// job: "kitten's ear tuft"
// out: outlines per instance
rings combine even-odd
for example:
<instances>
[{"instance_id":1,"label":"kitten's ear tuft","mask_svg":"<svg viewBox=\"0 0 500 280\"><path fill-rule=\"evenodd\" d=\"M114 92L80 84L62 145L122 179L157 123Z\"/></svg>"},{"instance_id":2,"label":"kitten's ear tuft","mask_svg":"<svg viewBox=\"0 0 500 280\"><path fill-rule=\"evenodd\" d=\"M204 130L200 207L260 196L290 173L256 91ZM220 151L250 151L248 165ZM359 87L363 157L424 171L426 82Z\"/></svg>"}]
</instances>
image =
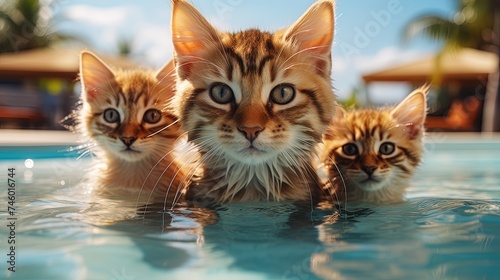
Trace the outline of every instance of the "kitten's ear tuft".
<instances>
[{"instance_id":1,"label":"kitten's ear tuft","mask_svg":"<svg viewBox=\"0 0 500 280\"><path fill-rule=\"evenodd\" d=\"M343 108L341 104L335 103L335 119L340 119L344 118L347 113L346 109Z\"/></svg>"},{"instance_id":2,"label":"kitten's ear tuft","mask_svg":"<svg viewBox=\"0 0 500 280\"><path fill-rule=\"evenodd\" d=\"M82 51L80 55L80 75L82 86L82 93L84 97L84 100L89 101L93 100L99 93L100 89L109 85L110 81L114 79L115 77L112 70L100 59L96 55L91 52L87 51Z\"/></svg>"},{"instance_id":3,"label":"kitten's ear tuft","mask_svg":"<svg viewBox=\"0 0 500 280\"><path fill-rule=\"evenodd\" d=\"M334 0L321 0L312 5L291 27L286 30L285 35L285 40L291 40L296 44L298 44L300 51L304 51L311 52L315 55L321 55L321 60L316 62L322 71L329 73L331 64L330 59L334 33Z\"/></svg>"},{"instance_id":4,"label":"kitten's ear tuft","mask_svg":"<svg viewBox=\"0 0 500 280\"><path fill-rule=\"evenodd\" d=\"M333 132L334 130L334 123L331 123L327 128L326 132L323 135L323 139L330 140L334 140L336 137Z\"/></svg>"},{"instance_id":5,"label":"kitten's ear tuft","mask_svg":"<svg viewBox=\"0 0 500 280\"><path fill-rule=\"evenodd\" d=\"M158 84L162 90L161 89L161 93L167 95L171 97L173 97L175 90L176 81L174 60L173 59L166 64L157 72L156 77L158 81Z\"/></svg>"},{"instance_id":6,"label":"kitten's ear tuft","mask_svg":"<svg viewBox=\"0 0 500 280\"><path fill-rule=\"evenodd\" d=\"M189 74L190 65L200 59L200 54L204 52L207 48L209 46L218 42L218 31L205 19L201 13L196 10L192 5L185 1L177 0L172 1L173 6L171 23L173 43L180 74L185 75Z\"/></svg>"},{"instance_id":7,"label":"kitten's ear tuft","mask_svg":"<svg viewBox=\"0 0 500 280\"><path fill-rule=\"evenodd\" d=\"M348 113L347 112L341 105L336 105L334 118L331 120L329 125L328 126L323 138L328 140L332 140L336 138L337 137L333 132L340 121L346 117L344 116Z\"/></svg>"},{"instance_id":8,"label":"kitten's ear tuft","mask_svg":"<svg viewBox=\"0 0 500 280\"><path fill-rule=\"evenodd\" d=\"M427 112L426 98L430 87L426 85L419 88L415 90L411 93L400 103L391 111L391 115L397 120L399 124L403 126L407 132L410 139L414 139L418 137L422 133L424 129L424 125Z\"/></svg>"}]
</instances>

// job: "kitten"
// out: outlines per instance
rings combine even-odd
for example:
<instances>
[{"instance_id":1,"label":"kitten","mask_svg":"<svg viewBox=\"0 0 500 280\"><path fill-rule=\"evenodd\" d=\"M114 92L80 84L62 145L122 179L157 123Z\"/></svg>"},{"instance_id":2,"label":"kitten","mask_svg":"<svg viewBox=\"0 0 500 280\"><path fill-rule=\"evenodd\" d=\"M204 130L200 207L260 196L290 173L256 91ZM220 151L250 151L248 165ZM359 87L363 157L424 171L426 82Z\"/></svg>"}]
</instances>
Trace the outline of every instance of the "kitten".
<instances>
[{"instance_id":1,"label":"kitten","mask_svg":"<svg viewBox=\"0 0 500 280\"><path fill-rule=\"evenodd\" d=\"M155 197L164 198L167 192L170 198L174 198L185 174L179 169L180 164L175 161L176 155L174 151L176 140L181 137L182 132L176 116L171 113L168 103L174 94L175 75L172 61L156 73L152 71L141 69L126 70L112 69L91 52L82 51L80 63L80 75L82 87L82 107L79 112L80 120L79 131L95 144L93 151L103 166L92 175L97 177L97 184L102 192L113 195L130 193L142 195L142 200L146 202Z\"/></svg>"},{"instance_id":2,"label":"kitten","mask_svg":"<svg viewBox=\"0 0 500 280\"><path fill-rule=\"evenodd\" d=\"M336 196L341 201L358 201L380 203L402 202L410 180L421 160L423 153L424 122L426 115L426 94L429 87L422 87L414 91L399 104L392 108L368 109L355 109L344 113L344 117L335 119L329 129L329 133L324 136L325 153L323 155L323 162L328 170L328 175Z\"/></svg>"},{"instance_id":3,"label":"kitten","mask_svg":"<svg viewBox=\"0 0 500 280\"><path fill-rule=\"evenodd\" d=\"M331 51L334 29L334 18L333 1L322 0L317 2L296 22L289 28L272 33L253 29L232 33L218 31L189 3L179 0L173 0L172 29L177 75L177 94L174 100L176 111L189 138L200 150L199 168L202 174L193 181L188 193L191 198L213 200L217 202L275 200L308 201L317 197L321 190L311 160L314 147L321 139L329 122L334 116L337 106L331 85Z\"/></svg>"}]
</instances>

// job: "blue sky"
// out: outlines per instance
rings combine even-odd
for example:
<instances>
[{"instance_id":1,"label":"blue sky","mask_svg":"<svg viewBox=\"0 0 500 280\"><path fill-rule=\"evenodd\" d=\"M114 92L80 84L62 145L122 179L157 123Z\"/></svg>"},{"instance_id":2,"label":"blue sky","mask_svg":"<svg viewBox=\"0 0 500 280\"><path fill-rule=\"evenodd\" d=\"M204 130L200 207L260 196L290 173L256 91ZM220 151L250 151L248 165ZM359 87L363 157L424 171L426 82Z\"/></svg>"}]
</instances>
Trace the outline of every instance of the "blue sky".
<instances>
[{"instance_id":1,"label":"blue sky","mask_svg":"<svg viewBox=\"0 0 500 280\"><path fill-rule=\"evenodd\" d=\"M430 13L450 17L454 14L455 0L336 0L335 42L332 50L333 62L333 84L339 97L344 98L349 94L352 88L361 84L361 75L392 65L416 59L434 52L439 49L440 45L422 38L403 44L401 37L404 26L411 18ZM172 57L172 48L170 26L171 5L169 0L70 0L54 0L52 6L53 14L70 20L58 21L57 29L79 35L87 39L93 50L105 53L116 53L118 38L132 38L135 57L153 67L159 67ZM190 0L203 15L220 30L233 31L254 27L270 31L286 27L299 18L315 0ZM376 85L369 89L371 98L379 103L389 103L397 101L409 93L406 86L396 86Z\"/></svg>"}]
</instances>

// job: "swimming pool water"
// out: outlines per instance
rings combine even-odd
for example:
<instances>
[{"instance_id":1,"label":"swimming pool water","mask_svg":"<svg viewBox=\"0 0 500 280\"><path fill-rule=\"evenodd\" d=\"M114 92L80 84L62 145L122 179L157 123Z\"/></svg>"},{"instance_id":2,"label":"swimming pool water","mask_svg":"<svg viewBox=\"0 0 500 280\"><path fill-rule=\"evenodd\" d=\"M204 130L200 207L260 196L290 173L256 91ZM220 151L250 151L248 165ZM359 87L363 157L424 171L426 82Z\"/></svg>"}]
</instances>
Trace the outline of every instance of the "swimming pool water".
<instances>
[{"instance_id":1,"label":"swimming pool water","mask_svg":"<svg viewBox=\"0 0 500 280\"><path fill-rule=\"evenodd\" d=\"M378 206L352 203L339 210L326 204L311 211L311 207L272 203L260 203L225 205L211 210L182 208L172 211L164 211L151 206L147 215L136 215L135 205L115 200L94 199L90 195L92 187L84 181L90 161L59 153L56 159L27 152L11 153L8 159L0 160L0 277L10 279L327 279L498 279L500 274L500 141L434 141L430 136L424 161L415 177L405 202L397 205ZM9 223L7 181L9 168L16 168L15 236L16 272L9 272Z\"/></svg>"}]
</instances>

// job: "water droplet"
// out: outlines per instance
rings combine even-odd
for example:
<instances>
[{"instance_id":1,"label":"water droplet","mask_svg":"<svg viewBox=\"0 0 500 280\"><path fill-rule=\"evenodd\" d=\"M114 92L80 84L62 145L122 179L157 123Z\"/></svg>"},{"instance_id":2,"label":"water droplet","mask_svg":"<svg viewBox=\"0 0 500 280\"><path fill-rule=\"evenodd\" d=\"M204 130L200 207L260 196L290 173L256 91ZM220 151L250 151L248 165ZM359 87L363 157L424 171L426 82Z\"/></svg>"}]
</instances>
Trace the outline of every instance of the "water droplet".
<instances>
[{"instance_id":1,"label":"water droplet","mask_svg":"<svg viewBox=\"0 0 500 280\"><path fill-rule=\"evenodd\" d=\"M33 168L34 164L34 161L31 159L26 159L24 163L26 168Z\"/></svg>"},{"instance_id":2,"label":"water droplet","mask_svg":"<svg viewBox=\"0 0 500 280\"><path fill-rule=\"evenodd\" d=\"M23 177L24 181L29 182L27 183L31 183L33 180L33 172L30 170L26 170L25 172L24 170Z\"/></svg>"}]
</instances>

